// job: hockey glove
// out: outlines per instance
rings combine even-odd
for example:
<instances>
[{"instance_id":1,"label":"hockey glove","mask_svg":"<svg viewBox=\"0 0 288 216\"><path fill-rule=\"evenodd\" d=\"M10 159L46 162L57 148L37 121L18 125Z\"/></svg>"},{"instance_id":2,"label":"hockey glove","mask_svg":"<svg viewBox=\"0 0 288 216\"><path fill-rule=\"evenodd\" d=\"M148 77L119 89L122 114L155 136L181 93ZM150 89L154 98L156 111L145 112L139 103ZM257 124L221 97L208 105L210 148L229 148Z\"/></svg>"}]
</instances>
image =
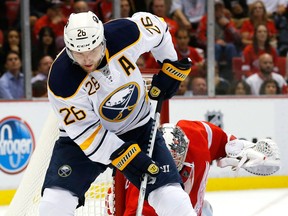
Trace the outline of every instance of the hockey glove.
<instances>
[{"instance_id":1,"label":"hockey glove","mask_svg":"<svg viewBox=\"0 0 288 216\"><path fill-rule=\"evenodd\" d=\"M181 82L187 77L191 70L191 66L192 66L190 58L185 58L180 61L173 61L173 62L167 59L163 61L162 69L158 72L160 73L154 75L152 80L151 87L148 93L149 97L153 100L158 100L162 95L164 99L169 99L174 95L175 95L178 89Z\"/></svg>"},{"instance_id":2,"label":"hockey glove","mask_svg":"<svg viewBox=\"0 0 288 216\"><path fill-rule=\"evenodd\" d=\"M148 156L143 152L141 150L138 144L133 142L126 142L110 156L110 159L113 166L114 166L118 169L125 174L126 171L130 171L128 172L131 173L140 177L145 173L149 174L150 176L154 177L158 175L160 171L159 166Z\"/></svg>"},{"instance_id":3,"label":"hockey glove","mask_svg":"<svg viewBox=\"0 0 288 216\"><path fill-rule=\"evenodd\" d=\"M232 170L237 171L241 168L244 168L246 171L256 175L270 175L274 173L280 169L280 155L278 147L276 143L270 139L259 140L256 144L245 140L240 140L236 139L228 142L225 147L225 152L226 150L227 157L221 159L217 161L217 165L221 167L232 166Z\"/></svg>"}]
</instances>

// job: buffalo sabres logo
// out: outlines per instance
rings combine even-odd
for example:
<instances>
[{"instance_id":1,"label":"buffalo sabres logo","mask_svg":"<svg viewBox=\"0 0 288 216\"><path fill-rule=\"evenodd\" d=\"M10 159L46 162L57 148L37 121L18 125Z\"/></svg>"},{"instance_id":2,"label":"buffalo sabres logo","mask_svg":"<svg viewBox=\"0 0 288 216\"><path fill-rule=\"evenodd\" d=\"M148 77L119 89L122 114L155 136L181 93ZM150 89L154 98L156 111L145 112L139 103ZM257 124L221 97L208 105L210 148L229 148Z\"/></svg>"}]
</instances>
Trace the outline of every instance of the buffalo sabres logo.
<instances>
[{"instance_id":1,"label":"buffalo sabres logo","mask_svg":"<svg viewBox=\"0 0 288 216\"><path fill-rule=\"evenodd\" d=\"M120 87L114 91L104 100L100 106L99 111L100 114L105 120L110 121L121 121L127 118L131 113L134 109L137 103L139 96L139 86L137 83L133 82Z\"/></svg>"},{"instance_id":2,"label":"buffalo sabres logo","mask_svg":"<svg viewBox=\"0 0 288 216\"><path fill-rule=\"evenodd\" d=\"M61 166L58 170L58 175L61 177L68 177L72 172L72 171L71 167L67 165L65 165Z\"/></svg>"},{"instance_id":3,"label":"buffalo sabres logo","mask_svg":"<svg viewBox=\"0 0 288 216\"><path fill-rule=\"evenodd\" d=\"M223 128L223 115L219 110L218 112L214 111L209 111L205 114L206 120L207 121L213 124L219 126L217 127Z\"/></svg>"}]
</instances>

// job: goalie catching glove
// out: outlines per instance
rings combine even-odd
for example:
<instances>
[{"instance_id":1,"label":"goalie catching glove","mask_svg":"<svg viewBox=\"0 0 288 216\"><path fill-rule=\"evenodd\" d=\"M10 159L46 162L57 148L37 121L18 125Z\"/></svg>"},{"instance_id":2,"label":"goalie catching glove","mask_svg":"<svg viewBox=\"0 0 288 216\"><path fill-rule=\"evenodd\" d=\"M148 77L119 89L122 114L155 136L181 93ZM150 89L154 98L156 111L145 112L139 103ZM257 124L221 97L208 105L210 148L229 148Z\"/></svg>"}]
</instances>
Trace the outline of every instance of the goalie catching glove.
<instances>
[{"instance_id":1,"label":"goalie catching glove","mask_svg":"<svg viewBox=\"0 0 288 216\"><path fill-rule=\"evenodd\" d=\"M174 95L175 95L178 89L181 82L184 81L189 74L190 73L192 64L190 58L185 58L180 61L173 61L173 62L167 59L163 61L162 68L159 73L154 75L152 80L151 87L148 93L150 98L153 100L158 100L162 95L164 99L169 99Z\"/></svg>"},{"instance_id":2,"label":"goalie catching glove","mask_svg":"<svg viewBox=\"0 0 288 216\"><path fill-rule=\"evenodd\" d=\"M245 140L240 140L237 139L230 141L226 144L225 149L227 157L221 159L217 161L217 165L220 167L232 166L232 170L237 171L241 168L245 169L246 171L256 175L260 175L264 176L273 174L280 169L280 156L278 147L276 143L270 139L264 139L257 142L256 144Z\"/></svg>"},{"instance_id":3,"label":"goalie catching glove","mask_svg":"<svg viewBox=\"0 0 288 216\"><path fill-rule=\"evenodd\" d=\"M149 174L150 176L154 177L158 175L160 171L159 166L148 156L143 152L141 150L138 144L133 142L126 142L110 156L110 158L112 165L116 167L118 169L125 174L126 170L140 177L145 173Z\"/></svg>"}]
</instances>

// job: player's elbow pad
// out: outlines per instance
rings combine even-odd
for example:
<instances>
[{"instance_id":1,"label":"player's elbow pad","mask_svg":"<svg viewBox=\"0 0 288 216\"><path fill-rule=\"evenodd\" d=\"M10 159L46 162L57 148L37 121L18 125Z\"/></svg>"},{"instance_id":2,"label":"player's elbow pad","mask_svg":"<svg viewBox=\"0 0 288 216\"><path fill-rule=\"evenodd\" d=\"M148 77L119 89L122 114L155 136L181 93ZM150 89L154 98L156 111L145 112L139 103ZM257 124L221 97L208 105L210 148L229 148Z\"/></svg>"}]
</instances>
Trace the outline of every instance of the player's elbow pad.
<instances>
[{"instance_id":1,"label":"player's elbow pad","mask_svg":"<svg viewBox=\"0 0 288 216\"><path fill-rule=\"evenodd\" d=\"M160 171L159 166L148 156L143 152L141 150L138 144L133 142L126 142L110 156L111 164L125 174L125 172L133 173L133 174L138 176L140 177L145 173L146 173L153 177L158 175Z\"/></svg>"}]
</instances>

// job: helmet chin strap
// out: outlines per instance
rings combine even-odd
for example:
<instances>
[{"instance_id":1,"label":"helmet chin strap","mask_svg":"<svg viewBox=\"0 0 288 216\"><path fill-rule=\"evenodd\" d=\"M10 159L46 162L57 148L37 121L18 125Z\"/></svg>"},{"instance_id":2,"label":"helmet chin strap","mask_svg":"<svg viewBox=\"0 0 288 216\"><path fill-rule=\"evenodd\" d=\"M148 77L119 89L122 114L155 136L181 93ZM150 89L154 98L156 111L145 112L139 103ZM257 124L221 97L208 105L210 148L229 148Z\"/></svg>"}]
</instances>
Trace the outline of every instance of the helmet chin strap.
<instances>
[{"instance_id":1,"label":"helmet chin strap","mask_svg":"<svg viewBox=\"0 0 288 216\"><path fill-rule=\"evenodd\" d=\"M65 49L67 54L69 57L69 58L73 60L73 62L78 64L75 60L69 48L67 46Z\"/></svg>"},{"instance_id":2,"label":"helmet chin strap","mask_svg":"<svg viewBox=\"0 0 288 216\"><path fill-rule=\"evenodd\" d=\"M103 59L105 55L106 45L106 41L105 37L102 43L101 42L102 48L102 56L100 58L99 63L96 68L98 68L100 66Z\"/></svg>"}]
</instances>

